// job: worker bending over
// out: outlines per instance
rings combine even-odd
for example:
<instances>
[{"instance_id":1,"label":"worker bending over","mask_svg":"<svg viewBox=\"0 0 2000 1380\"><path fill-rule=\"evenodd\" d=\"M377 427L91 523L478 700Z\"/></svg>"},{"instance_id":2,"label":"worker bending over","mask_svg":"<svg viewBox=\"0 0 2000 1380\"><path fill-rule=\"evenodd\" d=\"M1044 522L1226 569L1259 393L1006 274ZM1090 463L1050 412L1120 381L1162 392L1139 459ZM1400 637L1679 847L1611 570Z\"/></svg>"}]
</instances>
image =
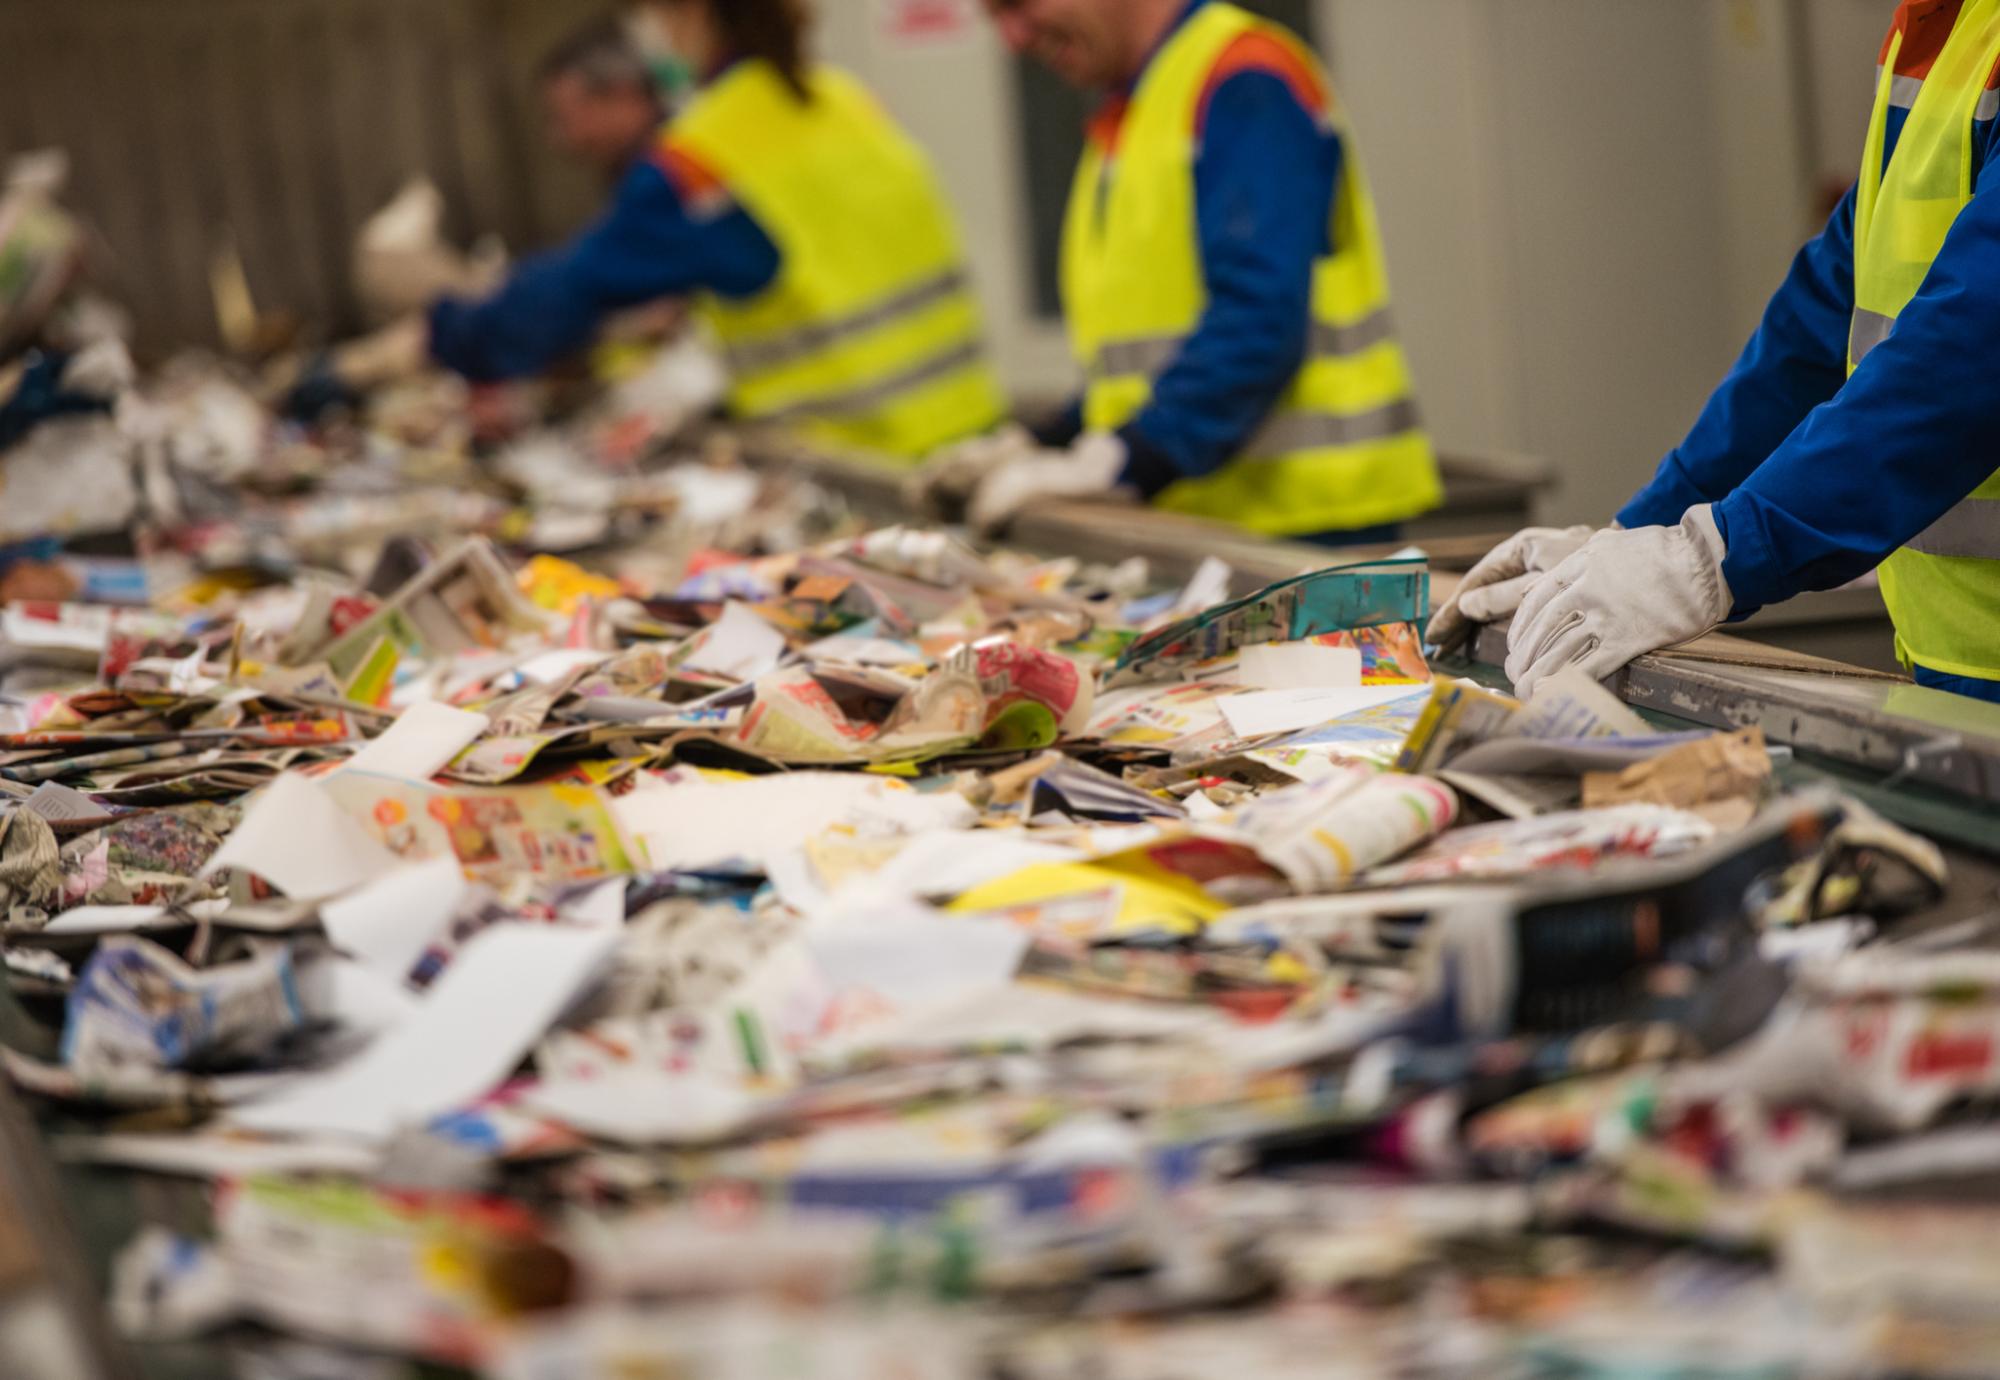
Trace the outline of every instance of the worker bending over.
<instances>
[{"instance_id":1,"label":"worker bending over","mask_svg":"<svg viewBox=\"0 0 2000 1380\"><path fill-rule=\"evenodd\" d=\"M1702 635L1725 620L1810 590L1834 588L1877 568L1902 659L1920 684L2000 702L2000 402L1990 373L2000 345L2000 0L1905 0L1886 43L1859 184L1797 259L1749 345L1690 433L1606 531L1531 529L1491 553L1431 625L1431 641L1452 644L1474 623L1514 615L1507 670L1523 695L1554 670L1574 665L1601 679L1639 655Z\"/></svg>"},{"instance_id":2,"label":"worker bending over","mask_svg":"<svg viewBox=\"0 0 2000 1380\"><path fill-rule=\"evenodd\" d=\"M478 382L532 375L586 346L606 319L623 308L688 293L711 328L730 374L729 404L740 419L796 425L821 439L912 459L998 424L1005 408L987 353L956 226L924 155L852 77L804 58L805 22L793 0L652 0L661 28L702 84L623 179L607 214L566 247L523 261L495 294L479 302L446 297L429 310L428 349L434 360Z\"/></svg>"},{"instance_id":3,"label":"worker bending over","mask_svg":"<svg viewBox=\"0 0 2000 1380\"><path fill-rule=\"evenodd\" d=\"M1296 36L1221 0L985 0L1004 40L1077 86L1104 92L1074 184L1062 241L1061 288L1067 331L1086 386L1063 420L1034 437L1016 429L940 461L929 477L933 490L970 492L973 523L991 530L1036 496L1124 493L1172 510L1226 520L1267 535L1348 543L1391 538L1398 524L1436 506L1441 495L1436 466L1390 317L1387 276L1369 187L1321 66Z\"/></svg>"}]
</instances>

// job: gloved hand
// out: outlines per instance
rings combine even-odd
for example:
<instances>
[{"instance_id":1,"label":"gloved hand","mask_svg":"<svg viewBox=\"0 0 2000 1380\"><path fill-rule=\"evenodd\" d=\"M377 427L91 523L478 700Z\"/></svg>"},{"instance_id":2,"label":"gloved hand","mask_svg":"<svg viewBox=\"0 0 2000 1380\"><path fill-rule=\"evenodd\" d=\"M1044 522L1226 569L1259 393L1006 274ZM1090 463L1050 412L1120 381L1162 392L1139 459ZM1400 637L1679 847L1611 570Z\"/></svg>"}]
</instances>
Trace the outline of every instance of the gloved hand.
<instances>
[{"instance_id":1,"label":"gloved hand","mask_svg":"<svg viewBox=\"0 0 2000 1380\"><path fill-rule=\"evenodd\" d=\"M110 412L112 399L72 387L75 356L36 353L30 356L11 395L0 403L0 450L10 449L42 423L58 417Z\"/></svg>"},{"instance_id":2,"label":"gloved hand","mask_svg":"<svg viewBox=\"0 0 2000 1380\"><path fill-rule=\"evenodd\" d=\"M358 405L358 393L337 376L330 352L320 352L308 360L291 383L285 386L277 408L282 416L293 421L309 424L318 422L329 412Z\"/></svg>"},{"instance_id":3,"label":"gloved hand","mask_svg":"<svg viewBox=\"0 0 2000 1380\"><path fill-rule=\"evenodd\" d=\"M1120 497L1130 500L1137 494L1117 487L1129 455L1124 441L1112 433L1087 432L1065 451L1038 450L1008 460L982 480L968 507L967 521L980 535L993 536L1029 503L1043 497Z\"/></svg>"},{"instance_id":4,"label":"gloved hand","mask_svg":"<svg viewBox=\"0 0 2000 1380\"><path fill-rule=\"evenodd\" d=\"M429 363L429 325L421 315L404 318L373 334L339 346L332 353L332 365L338 376L351 387L364 390L411 377L422 372Z\"/></svg>"},{"instance_id":5,"label":"gloved hand","mask_svg":"<svg viewBox=\"0 0 2000 1380\"><path fill-rule=\"evenodd\" d=\"M1448 652L1470 638L1476 625L1504 620L1516 612L1526 591L1536 580L1583 546L1597 530L1585 525L1567 528L1529 527L1504 541L1485 556L1467 573L1453 597L1437 609L1425 633L1426 642Z\"/></svg>"},{"instance_id":6,"label":"gloved hand","mask_svg":"<svg viewBox=\"0 0 2000 1380\"><path fill-rule=\"evenodd\" d=\"M313 357L294 380L282 386L284 414L297 420L313 421L336 406L350 406L371 389L421 373L429 361L428 324L420 317L410 317L373 334Z\"/></svg>"},{"instance_id":7,"label":"gloved hand","mask_svg":"<svg viewBox=\"0 0 2000 1380\"><path fill-rule=\"evenodd\" d=\"M1522 601L1510 633L1507 669L1517 696L1526 700L1546 676L1571 665L1600 680L1646 653L1681 644L1709 632L1726 619L1734 602L1721 569L1727 551L1708 504L1689 509L1679 526L1601 531L1537 582Z\"/></svg>"},{"instance_id":8,"label":"gloved hand","mask_svg":"<svg viewBox=\"0 0 2000 1380\"><path fill-rule=\"evenodd\" d=\"M942 520L956 520L985 478L1010 460L1034 454L1038 448L1033 435L1017 423L1010 423L987 435L971 438L938 452L906 480L902 495L911 508Z\"/></svg>"},{"instance_id":9,"label":"gloved hand","mask_svg":"<svg viewBox=\"0 0 2000 1380\"><path fill-rule=\"evenodd\" d=\"M105 338L92 341L72 355L63 370L61 384L64 392L113 403L137 384L137 371L128 349L121 339Z\"/></svg>"},{"instance_id":10,"label":"gloved hand","mask_svg":"<svg viewBox=\"0 0 2000 1380\"><path fill-rule=\"evenodd\" d=\"M504 248L486 241L469 257L445 241L443 234L444 198L435 185L421 178L408 183L389 204L365 221L356 239L351 265L356 293L369 317L376 321L390 321L421 310L441 296L481 296L498 285L507 265Z\"/></svg>"}]
</instances>

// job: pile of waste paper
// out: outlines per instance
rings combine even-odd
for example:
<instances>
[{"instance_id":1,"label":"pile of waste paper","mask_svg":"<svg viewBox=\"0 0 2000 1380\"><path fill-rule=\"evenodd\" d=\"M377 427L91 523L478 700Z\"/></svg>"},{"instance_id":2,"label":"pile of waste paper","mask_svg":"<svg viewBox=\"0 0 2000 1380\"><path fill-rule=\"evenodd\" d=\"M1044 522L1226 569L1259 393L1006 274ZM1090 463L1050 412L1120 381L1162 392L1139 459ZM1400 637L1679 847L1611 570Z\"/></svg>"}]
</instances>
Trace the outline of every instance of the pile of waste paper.
<instances>
[{"instance_id":1,"label":"pile of waste paper","mask_svg":"<svg viewBox=\"0 0 2000 1380\"><path fill-rule=\"evenodd\" d=\"M219 1336L270 1374L751 1377L1606 1376L1954 1376L2000 1372L2000 1208L1898 1195L2000 1164L2000 1133L1975 1117L2000 1091L2000 958L1959 933L1899 930L1946 885L1940 852L1835 793L1797 787L1759 733L1659 732L1591 681L1556 676L1526 704L1425 661L1430 575L1421 558L1322 569L1241 597L1219 563L1164 591L1139 569L976 550L943 529L861 526L824 487L741 463L733 437L666 446L639 409L613 401L491 441L493 402L432 379L379 396L365 415L308 429L279 422L226 369L184 362L7 454L9 583L0 632L0 938L8 983L0 1057L63 1161L184 1191L116 1260L113 1316L137 1340ZM111 478L82 508L51 475L82 445Z\"/></svg>"}]
</instances>

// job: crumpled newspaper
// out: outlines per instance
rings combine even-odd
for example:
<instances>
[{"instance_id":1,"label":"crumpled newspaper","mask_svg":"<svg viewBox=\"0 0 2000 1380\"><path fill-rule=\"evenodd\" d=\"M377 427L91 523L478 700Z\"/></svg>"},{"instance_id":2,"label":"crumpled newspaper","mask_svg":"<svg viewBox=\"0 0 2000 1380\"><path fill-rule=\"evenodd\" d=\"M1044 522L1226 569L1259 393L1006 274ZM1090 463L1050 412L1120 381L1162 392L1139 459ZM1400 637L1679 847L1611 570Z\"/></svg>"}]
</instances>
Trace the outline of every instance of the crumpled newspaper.
<instances>
[{"instance_id":1,"label":"crumpled newspaper","mask_svg":"<svg viewBox=\"0 0 2000 1380\"><path fill-rule=\"evenodd\" d=\"M60 898L62 881L57 840L48 822L32 811L17 808L0 817L0 912L33 907L47 912Z\"/></svg>"}]
</instances>

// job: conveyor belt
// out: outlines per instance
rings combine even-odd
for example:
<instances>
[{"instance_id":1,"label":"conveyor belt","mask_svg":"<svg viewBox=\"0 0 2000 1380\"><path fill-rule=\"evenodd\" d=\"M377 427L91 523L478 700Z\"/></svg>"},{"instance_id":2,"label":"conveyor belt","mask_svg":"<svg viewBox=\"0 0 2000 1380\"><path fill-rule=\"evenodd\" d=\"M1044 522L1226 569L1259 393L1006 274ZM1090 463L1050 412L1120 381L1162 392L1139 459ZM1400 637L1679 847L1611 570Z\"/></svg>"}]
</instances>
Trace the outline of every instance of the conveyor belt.
<instances>
[{"instance_id":1,"label":"conveyor belt","mask_svg":"<svg viewBox=\"0 0 2000 1380\"><path fill-rule=\"evenodd\" d=\"M1762 726L1769 740L1824 760L1882 788L1892 816L1920 816L1965 845L2000 851L2000 832L1984 815L2000 798L2000 708L1917 687L1903 676L1718 633L1674 652L1643 657L1613 680L1613 687L1632 705L1688 723L1718 727ZM1338 560L1365 560L1390 555L1396 546L1356 547L1333 555L1326 548L1258 539L1225 524L1100 502L1042 501L1016 520L1008 539L1031 550L1109 562L1144 555L1163 581L1183 580L1210 554L1231 564L1238 593ZM761 465L796 466L840 490L865 515L886 522L908 517L899 495L903 472L861 456L832 454L782 436L762 434L743 438L744 458ZM1448 597L1458 577L1499 538L1491 535L1421 539L1433 561L1433 599ZM1869 592L1846 591L1821 597L1844 618L1860 618L1878 597ZM1478 640L1473 655L1491 667L1505 662L1504 631L1494 628Z\"/></svg>"},{"instance_id":2,"label":"conveyor belt","mask_svg":"<svg viewBox=\"0 0 2000 1380\"><path fill-rule=\"evenodd\" d=\"M1828 781L1945 843L1953 868L1952 892L1920 922L1933 926L1994 912L2000 869L1987 857L2000 851L1990 809L2000 798L2000 709L1916 688L1897 678L1821 659L1774 651L1734 637L1714 637L1681 652L1644 658L1612 682L1620 695L1664 725L1762 726L1773 742L1793 746L1797 758L1782 770L1789 783ZM50 1176L14 1101L0 1088L0 1153L16 1162L16 1180L46 1205L53 1196L59 1211L34 1213L29 1224L53 1250L61 1294L99 1347L84 1375L110 1380L130 1373L98 1305L112 1253L142 1222L199 1218L202 1186L141 1174L63 1167ZM1012 536L1018 545L1100 561L1144 554L1164 581L1185 578L1205 555L1219 556L1234 568L1241 591L1329 562L1322 548L1261 541L1208 522L1101 504L1045 502L1024 516ZM884 521L902 517L897 475L861 461L815 453L788 441L756 438L745 445L755 463L803 466L844 493L860 513ZM214 1377L228 1372L222 1344L146 1349L140 1370L150 1377ZM1425 537L1440 595L1491 543L1491 537ZM1504 632L1490 628L1471 650L1479 661L1448 667L1503 688ZM1391 547L1342 552L1337 560L1387 555ZM73 1264L78 1254L88 1257L90 1280Z\"/></svg>"}]
</instances>

